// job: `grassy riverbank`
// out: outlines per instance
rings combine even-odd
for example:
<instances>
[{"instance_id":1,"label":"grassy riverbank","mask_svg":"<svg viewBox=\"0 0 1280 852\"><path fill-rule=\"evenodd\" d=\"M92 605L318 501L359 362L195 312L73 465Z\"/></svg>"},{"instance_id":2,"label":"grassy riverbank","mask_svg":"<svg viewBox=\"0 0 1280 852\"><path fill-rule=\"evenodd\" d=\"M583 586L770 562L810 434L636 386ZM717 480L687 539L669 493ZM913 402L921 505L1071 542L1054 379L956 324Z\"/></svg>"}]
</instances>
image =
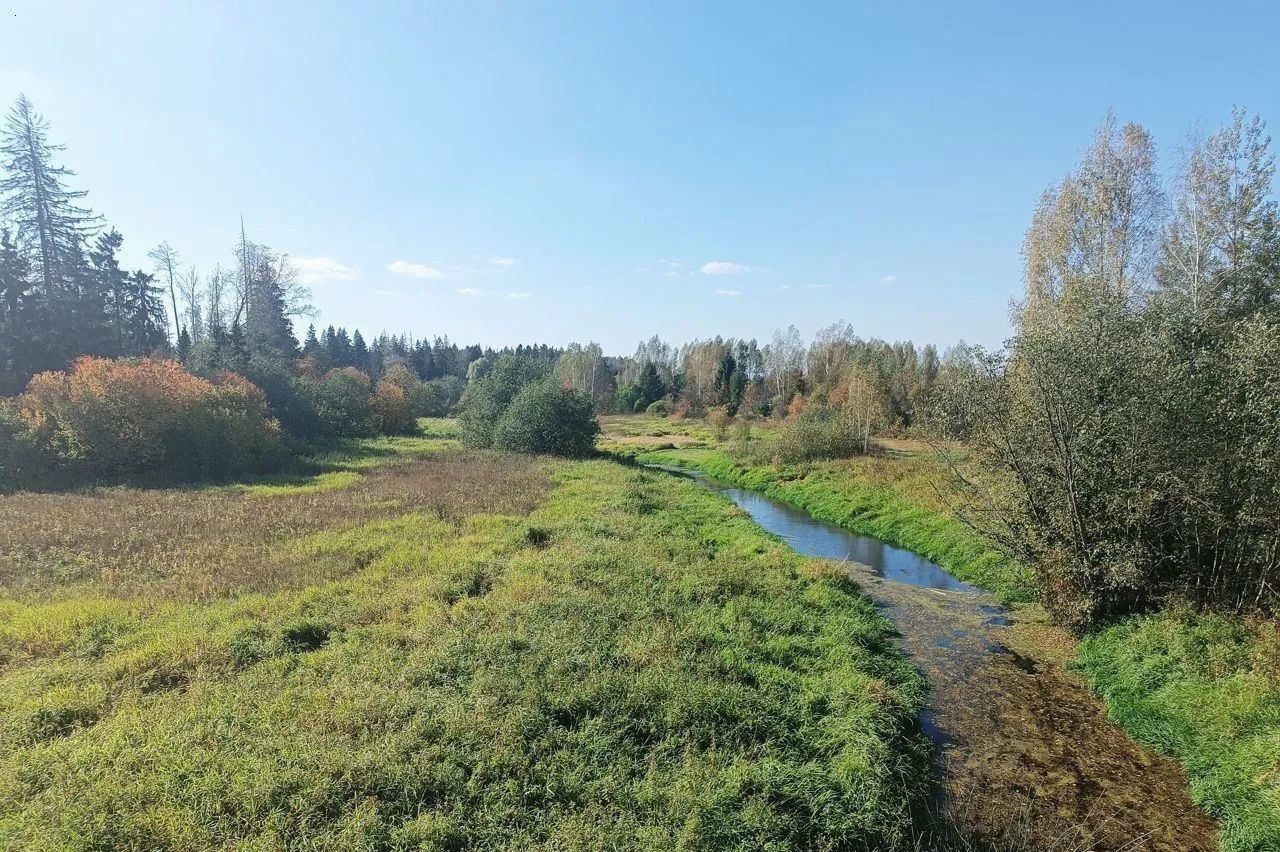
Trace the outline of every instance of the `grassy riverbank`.
<instances>
[{"instance_id":1,"label":"grassy riverbank","mask_svg":"<svg viewBox=\"0 0 1280 852\"><path fill-rule=\"evenodd\" d=\"M1277 852L1280 848L1280 631L1276 623L1174 611L1132 617L1084 637L1070 663L1105 701L1110 717L1135 739L1179 759L1187 770L1193 800L1222 821L1221 844L1228 852ZM944 469L926 453L903 451L904 442L889 442L888 451L873 457L787 466L757 463L743 457L732 439L717 441L706 424L669 422L655 426L646 418L623 418L609 425L603 444L608 451L644 462L676 465L701 470L718 479L753 488L809 511L816 517L907 548L928 557L957 576L992 590L1003 600L1014 604L1034 600L1034 585L1028 572L992 549L948 512Z\"/></svg>"},{"instance_id":2,"label":"grassy riverbank","mask_svg":"<svg viewBox=\"0 0 1280 852\"><path fill-rule=\"evenodd\" d=\"M1248 622L1240 618L1181 612L1167 612L1130 618L1084 637L1079 649L1078 668L1107 703L1109 716L1134 738L1162 752L1176 756L1187 768L1193 800L1222 821L1221 846L1229 852L1275 852L1280 849L1280 630L1275 622Z\"/></svg>"},{"instance_id":3,"label":"grassy riverbank","mask_svg":"<svg viewBox=\"0 0 1280 852\"><path fill-rule=\"evenodd\" d=\"M986 543L978 534L937 505L924 505L931 475L937 473L924 462L903 459L886 463L878 458L812 463L800 466L759 465L741 461L720 448L690 446L655 450L620 448L614 451L643 463L675 465L700 470L719 480L751 488L808 511L813 516L861 534L872 536L927 557L959 578L991 590L1005 603L1030 602L1036 598L1030 572ZM916 500L906 495L917 492Z\"/></svg>"},{"instance_id":4,"label":"grassy riverbank","mask_svg":"<svg viewBox=\"0 0 1280 852\"><path fill-rule=\"evenodd\" d=\"M0 849L368 849L893 848L909 843L912 807L927 780L927 748L913 726L925 685L894 645L890 626L838 569L793 554L726 502L691 483L602 461L568 463L423 449L419 440L402 459L395 441L372 446L368 467L349 459L359 476L278 483L252 489L103 489L73 494L0 496L6 534L0 549Z\"/></svg>"}]
</instances>

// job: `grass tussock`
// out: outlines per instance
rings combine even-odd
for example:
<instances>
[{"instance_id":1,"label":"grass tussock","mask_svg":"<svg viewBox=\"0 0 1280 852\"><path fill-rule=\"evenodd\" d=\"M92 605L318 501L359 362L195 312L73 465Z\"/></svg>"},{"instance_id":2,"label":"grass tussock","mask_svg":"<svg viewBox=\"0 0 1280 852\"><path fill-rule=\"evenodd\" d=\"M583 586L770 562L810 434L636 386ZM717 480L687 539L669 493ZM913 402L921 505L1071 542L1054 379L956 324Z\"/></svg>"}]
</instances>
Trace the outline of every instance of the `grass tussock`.
<instances>
[{"instance_id":1,"label":"grass tussock","mask_svg":"<svg viewBox=\"0 0 1280 852\"><path fill-rule=\"evenodd\" d=\"M203 491L61 495L73 505L22 509L24 523L40 511L62 513L27 550L48 555L69 542L92 574L121 541L124 525L69 536L71 526L122 507L154 526L112 565L123 576L137 569L148 579L91 584L43 571L45 596L0 605L0 849L110 849L894 849L912 845L911 817L928 775L927 748L912 723L922 700L923 681L893 644L891 627L840 571L794 554L722 499L690 483L601 461L555 464L549 494L536 461L448 455L386 470L341 490L254 500L250 495ZM337 578L295 587L296 577L224 600L181 594L155 569L216 532L260 538L259 556L294 564L337 562L349 566Z\"/></svg>"}]
</instances>

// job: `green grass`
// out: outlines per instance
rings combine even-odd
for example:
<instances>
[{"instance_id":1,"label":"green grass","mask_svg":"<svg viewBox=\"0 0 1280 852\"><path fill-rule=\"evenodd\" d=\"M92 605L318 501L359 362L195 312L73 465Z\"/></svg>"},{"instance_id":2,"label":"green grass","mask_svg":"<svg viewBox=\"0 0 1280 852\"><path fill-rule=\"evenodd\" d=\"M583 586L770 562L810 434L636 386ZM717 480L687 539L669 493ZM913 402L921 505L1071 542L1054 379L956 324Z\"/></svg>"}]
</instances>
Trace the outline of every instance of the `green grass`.
<instances>
[{"instance_id":1,"label":"green grass","mask_svg":"<svg viewBox=\"0 0 1280 852\"><path fill-rule=\"evenodd\" d=\"M1187 769L1193 799L1222 822L1221 845L1228 852L1273 852L1280 849L1280 636L1274 622L1251 624L1234 617L1168 612L1131 618L1087 636L1080 645L1079 666L1095 690L1105 698L1110 717L1135 738L1164 753L1176 756Z\"/></svg>"},{"instance_id":2,"label":"green grass","mask_svg":"<svg viewBox=\"0 0 1280 852\"><path fill-rule=\"evenodd\" d=\"M643 463L668 464L696 469L722 481L750 488L808 511L814 517L904 548L930 559L961 579L989 589L1004 603L1035 601L1034 583L1028 569L991 547L983 538L952 515L903 496L901 484L890 481L883 472L873 477L871 473L886 466L821 463L798 466L758 465L740 461L722 450L690 447L637 453L632 457ZM889 464L906 465L904 461Z\"/></svg>"},{"instance_id":3,"label":"green grass","mask_svg":"<svg viewBox=\"0 0 1280 852\"><path fill-rule=\"evenodd\" d=\"M265 477L246 483L238 483L220 488L231 493L240 493L255 497L272 497L290 495L317 494L348 487L360 482L361 474L351 470L341 470L311 475L292 475L288 474Z\"/></svg>"},{"instance_id":4,"label":"green grass","mask_svg":"<svg viewBox=\"0 0 1280 852\"><path fill-rule=\"evenodd\" d=\"M388 436L354 440L304 458L305 464L329 470L366 470L420 459L455 448L458 442L438 435L424 435L414 436Z\"/></svg>"},{"instance_id":5,"label":"green grass","mask_svg":"<svg viewBox=\"0 0 1280 852\"><path fill-rule=\"evenodd\" d=\"M552 464L553 488L528 516L388 511L383 517L288 538L277 544L279 559L337 561L354 566L331 581L210 601L76 595L0 602L0 849L41 850L772 849L897 848L908 844L912 813L928 778L927 746L913 726L925 685L894 644L890 625L836 566L796 555L723 499L677 478L596 461ZM451 458L447 450L414 463L428 468ZM484 487L503 489L497 459Z\"/></svg>"},{"instance_id":6,"label":"green grass","mask_svg":"<svg viewBox=\"0 0 1280 852\"><path fill-rule=\"evenodd\" d=\"M424 437L433 438L458 438L459 432L456 419L444 417L424 417L418 418L417 423L420 434Z\"/></svg>"},{"instance_id":7,"label":"green grass","mask_svg":"<svg viewBox=\"0 0 1280 852\"><path fill-rule=\"evenodd\" d=\"M411 436L386 436L351 440L299 458L296 465L305 471L264 475L228 485L203 486L214 489L264 498L322 493L350 487L360 482L364 472L374 469L398 465L428 457L457 447L455 422L446 418L418 418L420 434Z\"/></svg>"}]
</instances>

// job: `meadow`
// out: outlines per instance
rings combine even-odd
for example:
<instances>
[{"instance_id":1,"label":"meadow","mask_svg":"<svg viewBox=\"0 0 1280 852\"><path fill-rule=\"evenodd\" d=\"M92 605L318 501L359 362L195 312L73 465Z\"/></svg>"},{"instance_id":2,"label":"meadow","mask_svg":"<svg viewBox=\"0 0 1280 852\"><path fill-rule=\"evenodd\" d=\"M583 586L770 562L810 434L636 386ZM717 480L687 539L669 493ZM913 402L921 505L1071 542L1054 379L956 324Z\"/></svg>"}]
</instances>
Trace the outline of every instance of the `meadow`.
<instances>
[{"instance_id":1,"label":"meadow","mask_svg":"<svg viewBox=\"0 0 1280 852\"><path fill-rule=\"evenodd\" d=\"M602 460L575 462L462 451L447 438L405 438L356 445L304 478L190 489L98 488L69 493L4 496L0 618L0 849L155 849L903 849L928 786L928 746L915 724L926 684L893 643L893 629L837 566L799 557L723 500L688 482Z\"/></svg>"}]
</instances>

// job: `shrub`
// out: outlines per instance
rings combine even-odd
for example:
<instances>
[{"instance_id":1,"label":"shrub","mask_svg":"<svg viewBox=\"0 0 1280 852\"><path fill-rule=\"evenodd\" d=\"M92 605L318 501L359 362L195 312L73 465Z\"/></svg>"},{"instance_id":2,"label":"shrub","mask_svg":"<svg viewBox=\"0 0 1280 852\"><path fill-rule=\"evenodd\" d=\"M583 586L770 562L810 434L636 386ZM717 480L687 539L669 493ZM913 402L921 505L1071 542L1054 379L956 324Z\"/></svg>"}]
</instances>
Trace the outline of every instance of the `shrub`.
<instances>
[{"instance_id":1,"label":"shrub","mask_svg":"<svg viewBox=\"0 0 1280 852\"><path fill-rule=\"evenodd\" d=\"M549 381L541 381L527 386L516 395L501 417L495 431L494 446L499 449L516 452L546 454L570 457L583 457L593 453L595 439L600 430L591 400L580 393L556 386Z\"/></svg>"},{"instance_id":2,"label":"shrub","mask_svg":"<svg viewBox=\"0 0 1280 852\"><path fill-rule=\"evenodd\" d=\"M378 383L371 402L379 433L391 435L402 435L413 434L417 429L416 418L409 401L408 395L402 387L389 379L385 378Z\"/></svg>"},{"instance_id":3,"label":"shrub","mask_svg":"<svg viewBox=\"0 0 1280 852\"><path fill-rule=\"evenodd\" d=\"M314 388L316 410L332 435L345 438L370 436L377 433L378 423L371 401L371 378L352 367L330 370Z\"/></svg>"},{"instance_id":4,"label":"shrub","mask_svg":"<svg viewBox=\"0 0 1280 852\"><path fill-rule=\"evenodd\" d=\"M827 408L812 408L800 412L779 432L777 451L779 458L787 463L849 457L860 453L862 446L856 431L835 410Z\"/></svg>"},{"instance_id":5,"label":"shrub","mask_svg":"<svg viewBox=\"0 0 1280 852\"><path fill-rule=\"evenodd\" d=\"M636 383L626 383L616 388L614 404L616 411L623 413L631 413L637 411L643 402L643 389Z\"/></svg>"},{"instance_id":6,"label":"shrub","mask_svg":"<svg viewBox=\"0 0 1280 852\"><path fill-rule=\"evenodd\" d=\"M467 387L465 381L456 376L451 375L424 382L421 403L415 403L415 413L428 417L444 417L453 413Z\"/></svg>"},{"instance_id":7,"label":"shrub","mask_svg":"<svg viewBox=\"0 0 1280 852\"><path fill-rule=\"evenodd\" d=\"M70 372L46 372L33 377L25 393L16 399L16 410L23 426L17 444L30 474L33 457L39 455L49 468L81 476L108 477L149 472L181 473L186 477L216 476L269 468L283 460L279 423L270 417L264 393L249 381L235 374L223 374L211 382L186 373L176 362L168 360L115 361L102 358L78 358ZM14 430L13 415L6 415L7 429Z\"/></svg>"},{"instance_id":8,"label":"shrub","mask_svg":"<svg viewBox=\"0 0 1280 852\"><path fill-rule=\"evenodd\" d=\"M47 453L42 451L34 434L19 415L16 405L0 398L0 489L11 488L48 481L51 473L52 457Z\"/></svg>"},{"instance_id":9,"label":"shrub","mask_svg":"<svg viewBox=\"0 0 1280 852\"><path fill-rule=\"evenodd\" d=\"M712 427L714 431L714 435L717 441L724 441L727 437L729 426L733 423L733 418L729 411L729 406L717 406L708 410L707 415L708 422Z\"/></svg>"},{"instance_id":10,"label":"shrub","mask_svg":"<svg viewBox=\"0 0 1280 852\"><path fill-rule=\"evenodd\" d=\"M321 440L332 437L328 425L317 411L313 363L300 362L298 375L276 360L255 355L249 359L244 375L264 392L272 416L279 420L282 429L289 435L304 441Z\"/></svg>"},{"instance_id":11,"label":"shrub","mask_svg":"<svg viewBox=\"0 0 1280 852\"><path fill-rule=\"evenodd\" d=\"M548 371L548 363L507 354L499 358L488 374L478 377L469 383L459 402L459 431L462 442L467 446L484 448L494 446L498 422L512 401L522 389L544 378Z\"/></svg>"},{"instance_id":12,"label":"shrub","mask_svg":"<svg viewBox=\"0 0 1280 852\"><path fill-rule=\"evenodd\" d=\"M383 382L389 383L403 391L406 402L413 417L419 417L434 416L427 410L434 407L426 386L418 377L416 373L406 365L397 363L387 368L380 379L379 388Z\"/></svg>"},{"instance_id":13,"label":"shrub","mask_svg":"<svg viewBox=\"0 0 1280 852\"><path fill-rule=\"evenodd\" d=\"M670 400L665 398L654 401L646 409L647 414L666 417L671 413L672 407Z\"/></svg>"}]
</instances>

